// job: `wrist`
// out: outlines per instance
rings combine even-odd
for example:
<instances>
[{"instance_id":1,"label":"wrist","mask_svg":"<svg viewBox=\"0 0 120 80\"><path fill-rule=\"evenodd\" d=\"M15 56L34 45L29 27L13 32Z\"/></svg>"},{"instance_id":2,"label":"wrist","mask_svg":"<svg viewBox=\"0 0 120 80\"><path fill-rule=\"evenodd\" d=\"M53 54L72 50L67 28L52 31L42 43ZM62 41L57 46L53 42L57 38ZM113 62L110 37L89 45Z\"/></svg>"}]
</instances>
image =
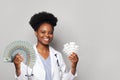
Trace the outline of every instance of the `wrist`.
<instances>
[{"instance_id":1,"label":"wrist","mask_svg":"<svg viewBox=\"0 0 120 80\"><path fill-rule=\"evenodd\" d=\"M71 66L72 69L76 69L77 64L74 64L74 62Z\"/></svg>"},{"instance_id":2,"label":"wrist","mask_svg":"<svg viewBox=\"0 0 120 80\"><path fill-rule=\"evenodd\" d=\"M76 68L71 68L71 72L74 76L76 72Z\"/></svg>"},{"instance_id":3,"label":"wrist","mask_svg":"<svg viewBox=\"0 0 120 80\"><path fill-rule=\"evenodd\" d=\"M16 74L18 77L21 73L21 70L16 70Z\"/></svg>"}]
</instances>

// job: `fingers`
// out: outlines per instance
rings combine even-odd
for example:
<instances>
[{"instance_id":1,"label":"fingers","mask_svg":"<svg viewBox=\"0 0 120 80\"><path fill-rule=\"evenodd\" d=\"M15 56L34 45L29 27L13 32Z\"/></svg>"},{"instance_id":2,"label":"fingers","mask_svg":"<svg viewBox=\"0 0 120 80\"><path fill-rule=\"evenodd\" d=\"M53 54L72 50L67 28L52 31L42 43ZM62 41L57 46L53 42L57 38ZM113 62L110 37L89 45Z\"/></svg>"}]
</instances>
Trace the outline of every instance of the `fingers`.
<instances>
[{"instance_id":1,"label":"fingers","mask_svg":"<svg viewBox=\"0 0 120 80\"><path fill-rule=\"evenodd\" d=\"M69 61L70 60L72 64L71 63L71 68L77 69L76 68L77 64L79 60L78 56L76 56L78 55L73 52L69 57Z\"/></svg>"},{"instance_id":2,"label":"fingers","mask_svg":"<svg viewBox=\"0 0 120 80\"><path fill-rule=\"evenodd\" d=\"M70 60L74 62L77 62L78 61L78 57L76 53L75 55L74 51L69 57Z\"/></svg>"},{"instance_id":3,"label":"fingers","mask_svg":"<svg viewBox=\"0 0 120 80\"><path fill-rule=\"evenodd\" d=\"M14 64L19 64L23 61L23 57L19 54L16 54L13 60Z\"/></svg>"}]
</instances>

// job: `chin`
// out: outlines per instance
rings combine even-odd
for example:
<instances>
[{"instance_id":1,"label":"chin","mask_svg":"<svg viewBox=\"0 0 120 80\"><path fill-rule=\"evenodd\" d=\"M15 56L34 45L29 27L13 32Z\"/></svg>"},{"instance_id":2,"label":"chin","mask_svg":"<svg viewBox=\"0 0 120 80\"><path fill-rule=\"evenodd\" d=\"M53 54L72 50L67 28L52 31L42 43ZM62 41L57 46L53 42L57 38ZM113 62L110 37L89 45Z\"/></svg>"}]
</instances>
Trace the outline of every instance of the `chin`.
<instances>
[{"instance_id":1,"label":"chin","mask_svg":"<svg viewBox=\"0 0 120 80\"><path fill-rule=\"evenodd\" d=\"M50 44L48 43L43 43L43 45L48 46Z\"/></svg>"}]
</instances>

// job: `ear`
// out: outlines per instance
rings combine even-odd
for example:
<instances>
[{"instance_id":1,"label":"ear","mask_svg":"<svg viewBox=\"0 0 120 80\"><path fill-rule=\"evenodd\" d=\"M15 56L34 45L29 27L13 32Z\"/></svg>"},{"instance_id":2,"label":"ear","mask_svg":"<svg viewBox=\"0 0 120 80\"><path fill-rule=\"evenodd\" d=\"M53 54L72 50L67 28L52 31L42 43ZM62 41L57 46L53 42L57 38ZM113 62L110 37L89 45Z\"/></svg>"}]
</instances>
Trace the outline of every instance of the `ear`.
<instances>
[{"instance_id":1,"label":"ear","mask_svg":"<svg viewBox=\"0 0 120 80\"><path fill-rule=\"evenodd\" d=\"M37 37L37 32L36 31L34 32L36 37Z\"/></svg>"}]
</instances>

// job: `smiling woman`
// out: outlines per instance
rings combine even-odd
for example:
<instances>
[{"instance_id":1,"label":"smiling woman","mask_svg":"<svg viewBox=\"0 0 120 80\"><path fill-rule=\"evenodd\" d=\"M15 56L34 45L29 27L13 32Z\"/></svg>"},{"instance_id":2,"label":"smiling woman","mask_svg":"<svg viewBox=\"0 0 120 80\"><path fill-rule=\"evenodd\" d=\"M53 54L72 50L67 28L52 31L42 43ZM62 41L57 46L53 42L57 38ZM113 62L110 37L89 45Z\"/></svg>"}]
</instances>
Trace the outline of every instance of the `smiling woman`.
<instances>
[{"instance_id":1,"label":"smiling woman","mask_svg":"<svg viewBox=\"0 0 120 80\"><path fill-rule=\"evenodd\" d=\"M46 45L47 45L52 41L53 37L53 30L51 25L47 23L43 23L39 29L35 32L36 37L37 36L39 43Z\"/></svg>"},{"instance_id":2,"label":"smiling woman","mask_svg":"<svg viewBox=\"0 0 120 80\"><path fill-rule=\"evenodd\" d=\"M15 66L16 74L16 79L19 80L28 80L26 79L35 80L73 80L75 78L76 74L76 69L78 61L78 57L75 52L70 52L73 54L69 55L69 59L71 63L71 68L69 72L66 72L66 66L62 57L61 53L57 51L49 45L53 39L53 37L54 27L55 27L57 22L57 18L52 14L47 12L41 12L32 16L31 20L29 22L33 29L34 29L37 40L37 44L34 45L34 49L36 54L36 61L34 67L33 65L33 69L30 68L25 65L22 60L23 60L23 57L18 54L19 55L16 55L13 61Z\"/></svg>"}]
</instances>

